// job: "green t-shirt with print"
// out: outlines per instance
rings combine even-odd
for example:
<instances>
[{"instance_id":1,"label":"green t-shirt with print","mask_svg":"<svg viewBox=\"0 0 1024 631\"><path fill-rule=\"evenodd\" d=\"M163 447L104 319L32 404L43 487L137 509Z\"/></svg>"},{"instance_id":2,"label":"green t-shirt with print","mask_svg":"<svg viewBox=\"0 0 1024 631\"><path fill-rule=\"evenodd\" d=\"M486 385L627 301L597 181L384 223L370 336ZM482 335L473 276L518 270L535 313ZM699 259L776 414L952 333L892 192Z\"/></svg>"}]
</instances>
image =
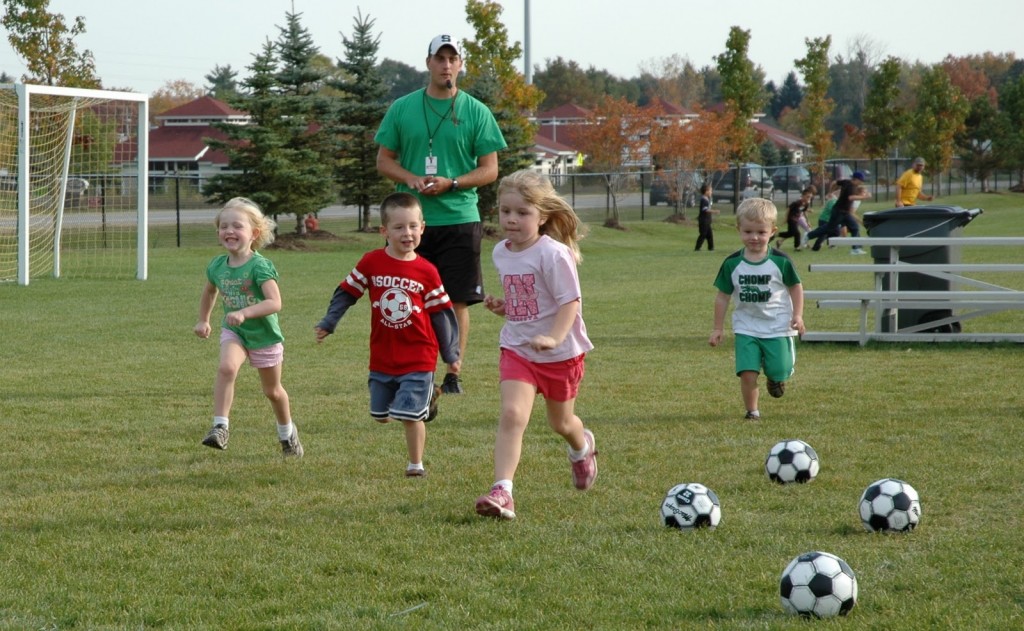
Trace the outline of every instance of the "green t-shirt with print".
<instances>
[{"instance_id":1,"label":"green t-shirt with print","mask_svg":"<svg viewBox=\"0 0 1024 631\"><path fill-rule=\"evenodd\" d=\"M431 158L436 175L446 178L457 178L477 168L479 158L503 149L507 146L494 116L488 107L466 92L458 91L454 99L435 99L426 95L424 88L396 100L389 108L375 136L375 142L397 153L399 162L403 168L419 176L427 175L427 158ZM464 187L441 195L427 195L419 196L427 226L453 225L481 221L477 206L478 196L475 188ZM397 190L416 193L403 184L397 184Z\"/></svg>"},{"instance_id":2,"label":"green t-shirt with print","mask_svg":"<svg viewBox=\"0 0 1024 631\"><path fill-rule=\"evenodd\" d=\"M218 289L225 314L258 303L266 299L261 287L266 281L278 279L278 272L271 261L257 252L246 263L238 267L230 267L227 254L215 257L207 267L206 274L209 281ZM238 335L246 349L258 349L271 346L284 340L278 321L278 314L275 313L264 317L248 318L239 326L230 326L222 319L222 327L230 329Z\"/></svg>"}]
</instances>

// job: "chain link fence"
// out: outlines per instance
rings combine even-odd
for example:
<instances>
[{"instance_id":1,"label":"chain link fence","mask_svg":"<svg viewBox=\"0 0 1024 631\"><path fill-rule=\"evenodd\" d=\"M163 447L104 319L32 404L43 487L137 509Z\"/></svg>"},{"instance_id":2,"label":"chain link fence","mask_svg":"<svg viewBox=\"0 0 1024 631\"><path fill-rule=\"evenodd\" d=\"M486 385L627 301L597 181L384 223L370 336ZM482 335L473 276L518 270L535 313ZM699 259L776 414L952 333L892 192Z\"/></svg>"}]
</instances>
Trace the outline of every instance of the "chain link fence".
<instances>
[{"instance_id":1,"label":"chain link fence","mask_svg":"<svg viewBox=\"0 0 1024 631\"><path fill-rule=\"evenodd\" d=\"M575 173L550 175L556 190L573 205L585 222L695 220L700 196L699 189L708 174L690 170L661 169L656 171L638 170L609 173ZM826 179L816 175L818 166L814 164L765 166L766 180L752 190L741 192L745 197L753 194L772 199L782 208L799 197L803 187L810 183L817 185L819 201L827 192L827 183L836 178L849 178L855 170L864 173L866 185L874 201L887 202L895 200L895 181L911 164L913 158L894 159L839 159L826 161ZM203 180L195 173L152 173L150 177L149 204L151 230L161 230L159 241L167 242L167 226L173 226L175 245L188 245L196 223L212 234L212 223L218 207L201 196ZM925 169L925 191L941 197L983 191L1006 191L1021 182L1017 172L997 171L983 183L965 174L956 161L952 168L938 174ZM341 231L358 230L357 209L338 204L319 211L320 223ZM280 231L291 232L293 216L279 216ZM732 210L732 203L715 202L724 213ZM86 197L100 193L105 187L93 187L86 192ZM723 173L711 174L713 185L718 186ZM497 222L493 213L483 218L488 222Z\"/></svg>"}]
</instances>

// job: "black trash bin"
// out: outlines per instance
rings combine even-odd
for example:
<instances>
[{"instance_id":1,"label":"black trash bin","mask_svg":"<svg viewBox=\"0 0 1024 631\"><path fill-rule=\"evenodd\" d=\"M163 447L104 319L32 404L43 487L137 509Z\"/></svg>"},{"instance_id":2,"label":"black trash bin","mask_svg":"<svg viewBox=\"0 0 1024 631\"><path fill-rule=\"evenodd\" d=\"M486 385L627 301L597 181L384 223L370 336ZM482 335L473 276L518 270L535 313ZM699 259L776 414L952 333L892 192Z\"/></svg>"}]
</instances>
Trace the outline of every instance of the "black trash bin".
<instances>
[{"instance_id":1,"label":"black trash bin","mask_svg":"<svg viewBox=\"0 0 1024 631\"><path fill-rule=\"evenodd\" d=\"M955 237L961 235L963 227L982 213L982 209L967 209L957 206L934 205L906 207L867 213L862 217L869 237ZM906 263L923 264L959 263L959 249L951 245L900 247L899 260ZM915 273L899 273L898 289L913 291L950 291L950 281ZM899 309L896 328L904 328L952 316L952 310ZM871 253L875 263L889 263L890 248L885 246L872 246ZM960 332L959 323L928 329L929 332ZM891 318L882 318L882 332L891 332ZM883 289L889 290L889 276L883 276Z\"/></svg>"}]
</instances>

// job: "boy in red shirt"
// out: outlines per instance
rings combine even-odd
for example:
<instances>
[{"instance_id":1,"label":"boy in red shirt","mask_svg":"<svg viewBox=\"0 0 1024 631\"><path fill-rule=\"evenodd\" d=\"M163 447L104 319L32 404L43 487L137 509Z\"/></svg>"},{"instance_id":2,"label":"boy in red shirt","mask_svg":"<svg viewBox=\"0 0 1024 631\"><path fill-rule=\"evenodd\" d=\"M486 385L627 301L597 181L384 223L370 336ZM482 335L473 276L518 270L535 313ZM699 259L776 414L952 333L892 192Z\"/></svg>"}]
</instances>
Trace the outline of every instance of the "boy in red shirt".
<instances>
[{"instance_id":1,"label":"boy in red shirt","mask_svg":"<svg viewBox=\"0 0 1024 631\"><path fill-rule=\"evenodd\" d=\"M366 253L335 291L326 315L315 327L316 340L320 343L333 332L342 316L359 298L368 293L372 303L371 320L369 381L371 417L382 424L394 419L403 422L409 458L405 476L424 477L423 457L426 433L424 424L435 417L440 389L434 385L434 371L439 351L450 372L458 373L460 367L458 327L453 307L435 267L416 253L425 226L421 207L417 197L408 193L394 193L385 198L381 205L381 233L387 240L386 247Z\"/></svg>"}]
</instances>

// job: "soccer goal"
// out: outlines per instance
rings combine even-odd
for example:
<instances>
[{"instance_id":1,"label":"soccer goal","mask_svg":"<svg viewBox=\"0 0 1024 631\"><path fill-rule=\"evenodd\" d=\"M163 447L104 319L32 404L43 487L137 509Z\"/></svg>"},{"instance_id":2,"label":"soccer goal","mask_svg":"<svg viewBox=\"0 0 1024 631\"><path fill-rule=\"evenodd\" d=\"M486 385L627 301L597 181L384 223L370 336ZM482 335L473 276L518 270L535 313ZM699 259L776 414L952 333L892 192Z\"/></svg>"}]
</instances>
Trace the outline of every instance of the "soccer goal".
<instances>
[{"instance_id":1,"label":"soccer goal","mask_svg":"<svg viewBox=\"0 0 1024 631\"><path fill-rule=\"evenodd\" d=\"M148 272L147 232L148 180L148 95L136 93L17 84L0 84L0 281L28 285L31 278L118 278L146 280Z\"/></svg>"}]
</instances>

